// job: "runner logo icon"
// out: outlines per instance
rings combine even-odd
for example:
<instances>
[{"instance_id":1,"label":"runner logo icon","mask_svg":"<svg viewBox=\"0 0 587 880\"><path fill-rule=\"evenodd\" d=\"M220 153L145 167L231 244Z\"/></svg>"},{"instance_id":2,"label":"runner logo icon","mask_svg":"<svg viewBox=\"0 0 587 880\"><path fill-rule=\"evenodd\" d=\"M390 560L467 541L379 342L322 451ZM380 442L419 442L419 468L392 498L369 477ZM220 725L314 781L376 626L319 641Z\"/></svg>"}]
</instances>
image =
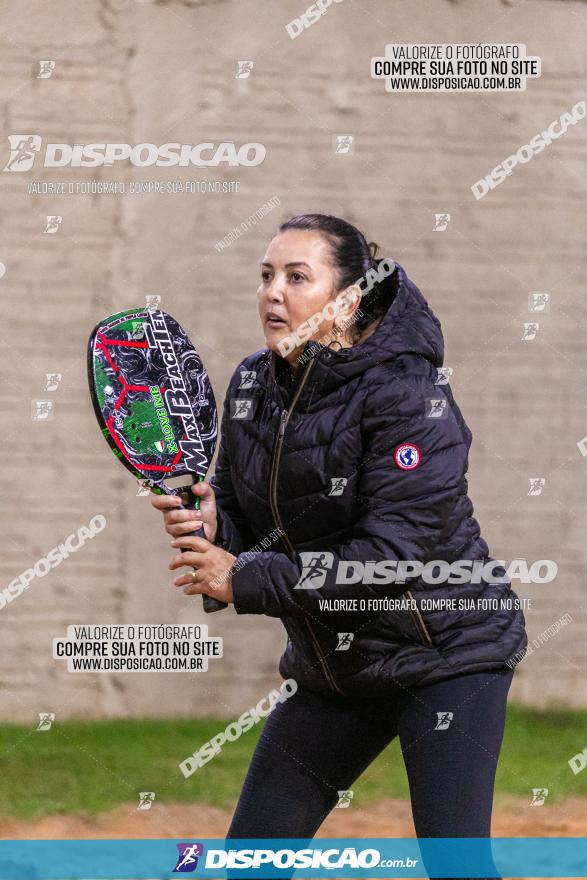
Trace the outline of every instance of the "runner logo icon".
<instances>
[{"instance_id":1,"label":"runner logo icon","mask_svg":"<svg viewBox=\"0 0 587 880\"><path fill-rule=\"evenodd\" d=\"M299 554L302 564L302 571L299 580L293 589L318 589L324 585L327 571L333 567L334 558L332 552L324 552L304 551Z\"/></svg>"},{"instance_id":2,"label":"runner logo icon","mask_svg":"<svg viewBox=\"0 0 587 880\"><path fill-rule=\"evenodd\" d=\"M27 171L32 168L37 154L40 150L42 143L41 137L37 135L8 135L11 153L9 160L3 170L12 172L21 171Z\"/></svg>"},{"instance_id":3,"label":"runner logo icon","mask_svg":"<svg viewBox=\"0 0 587 880\"><path fill-rule=\"evenodd\" d=\"M177 843L178 857L176 865L172 872L193 872L197 866L199 857L202 856L204 848L202 843Z\"/></svg>"}]
</instances>

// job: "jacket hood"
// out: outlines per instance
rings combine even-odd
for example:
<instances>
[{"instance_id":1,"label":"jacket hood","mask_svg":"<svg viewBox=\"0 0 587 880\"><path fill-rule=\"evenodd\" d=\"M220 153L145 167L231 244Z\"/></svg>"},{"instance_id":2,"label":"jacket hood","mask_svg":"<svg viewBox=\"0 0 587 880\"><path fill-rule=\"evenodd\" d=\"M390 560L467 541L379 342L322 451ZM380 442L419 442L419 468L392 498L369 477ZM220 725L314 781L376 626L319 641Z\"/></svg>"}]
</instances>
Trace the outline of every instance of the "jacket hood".
<instances>
[{"instance_id":1,"label":"jacket hood","mask_svg":"<svg viewBox=\"0 0 587 880\"><path fill-rule=\"evenodd\" d=\"M349 362L365 360L382 363L404 353L408 353L423 356L436 367L442 366L444 355L444 342L440 322L429 306L421 291L407 276L403 268L395 262L395 270L380 283L380 287L393 286L395 290L395 297L375 331L364 341L347 350L346 358Z\"/></svg>"}]
</instances>

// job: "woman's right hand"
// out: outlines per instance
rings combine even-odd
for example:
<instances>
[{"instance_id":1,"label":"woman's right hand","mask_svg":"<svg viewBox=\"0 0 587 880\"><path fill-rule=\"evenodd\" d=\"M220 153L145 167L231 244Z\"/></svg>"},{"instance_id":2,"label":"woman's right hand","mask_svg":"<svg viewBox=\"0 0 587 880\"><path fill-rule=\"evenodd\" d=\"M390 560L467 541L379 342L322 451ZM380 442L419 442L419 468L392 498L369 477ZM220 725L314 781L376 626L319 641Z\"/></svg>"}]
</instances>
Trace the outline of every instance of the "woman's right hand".
<instances>
[{"instance_id":1,"label":"woman's right hand","mask_svg":"<svg viewBox=\"0 0 587 880\"><path fill-rule=\"evenodd\" d=\"M192 509L184 509L178 495L154 495L151 499L151 505L163 513L166 532L174 538L189 535L196 531L203 525L207 540L213 543L216 537L217 527L217 516L214 489L206 482L202 481L193 484L191 490L194 495L200 498L200 510Z\"/></svg>"}]
</instances>

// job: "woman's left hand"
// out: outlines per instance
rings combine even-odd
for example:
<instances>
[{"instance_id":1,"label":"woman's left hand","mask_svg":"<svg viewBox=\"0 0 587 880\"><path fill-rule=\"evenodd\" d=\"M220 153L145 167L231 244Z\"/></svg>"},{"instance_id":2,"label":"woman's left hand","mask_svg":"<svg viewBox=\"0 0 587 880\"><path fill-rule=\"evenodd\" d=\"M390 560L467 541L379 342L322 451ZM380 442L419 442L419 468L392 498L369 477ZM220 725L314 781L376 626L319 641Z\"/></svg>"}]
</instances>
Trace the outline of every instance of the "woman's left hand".
<instances>
[{"instance_id":1,"label":"woman's left hand","mask_svg":"<svg viewBox=\"0 0 587 880\"><path fill-rule=\"evenodd\" d=\"M188 567L190 571L177 577L174 582L177 587L184 587L183 592L188 595L205 594L224 602L233 603L231 569L237 558L220 547L213 544L204 538L191 536L183 536L172 541L171 545L176 548L186 548L187 552L181 552L178 556L174 557L169 565L169 569L173 570L183 567Z\"/></svg>"}]
</instances>

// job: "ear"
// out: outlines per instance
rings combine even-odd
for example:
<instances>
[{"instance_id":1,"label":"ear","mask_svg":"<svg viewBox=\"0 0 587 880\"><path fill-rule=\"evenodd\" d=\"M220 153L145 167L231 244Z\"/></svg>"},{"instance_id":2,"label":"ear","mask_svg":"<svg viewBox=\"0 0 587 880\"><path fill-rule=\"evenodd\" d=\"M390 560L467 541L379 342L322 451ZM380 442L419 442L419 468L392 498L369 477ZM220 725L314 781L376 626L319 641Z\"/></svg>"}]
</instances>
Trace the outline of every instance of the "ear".
<instances>
[{"instance_id":1,"label":"ear","mask_svg":"<svg viewBox=\"0 0 587 880\"><path fill-rule=\"evenodd\" d=\"M337 315L335 321L338 324L346 323L353 315L358 308L362 297L362 293L358 284L354 284L341 291L335 298L338 308Z\"/></svg>"}]
</instances>

